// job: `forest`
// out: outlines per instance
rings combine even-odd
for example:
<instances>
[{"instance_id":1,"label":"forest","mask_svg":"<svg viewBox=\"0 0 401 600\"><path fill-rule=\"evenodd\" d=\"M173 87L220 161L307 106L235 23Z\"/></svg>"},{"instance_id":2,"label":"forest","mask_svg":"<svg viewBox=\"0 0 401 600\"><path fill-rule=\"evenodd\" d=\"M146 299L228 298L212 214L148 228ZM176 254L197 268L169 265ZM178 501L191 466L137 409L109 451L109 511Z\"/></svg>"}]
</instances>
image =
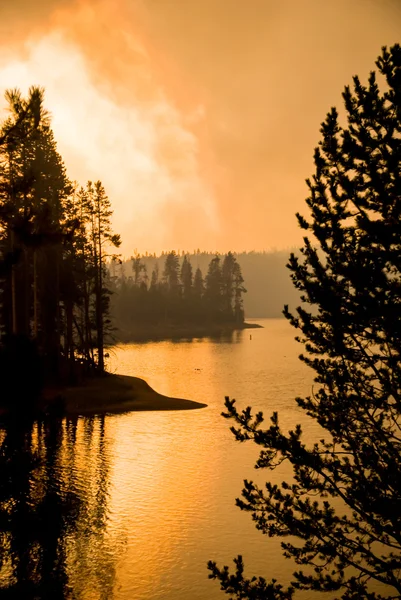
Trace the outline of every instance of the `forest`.
<instances>
[{"instance_id":1,"label":"forest","mask_svg":"<svg viewBox=\"0 0 401 600\"><path fill-rule=\"evenodd\" d=\"M25 98L18 89L5 92L9 115L1 126L0 147L0 375L10 398L32 398L46 384L73 382L90 373L103 372L105 338L110 327L109 310L109 292L105 284L106 264L113 249L120 245L120 238L111 229L111 203L101 182L88 182L84 188L69 180L63 160L58 151L50 123L50 117L44 106L44 90L33 86Z\"/></svg>"},{"instance_id":2,"label":"forest","mask_svg":"<svg viewBox=\"0 0 401 600\"><path fill-rule=\"evenodd\" d=\"M286 250L280 250L272 249L264 251L249 251L233 252L235 258L240 265L245 287L247 291L243 296L243 307L246 318L278 318L283 317L283 305L287 303L294 308L300 301L299 293L293 285L287 268L288 258L291 252L298 254L297 248L290 248ZM134 277L133 268L133 260L139 258L145 269L141 276L147 281L149 286L152 271L156 269L161 279L163 272L167 253L162 251L159 255L147 252L143 254L134 251L134 257L110 264L110 274L116 280L123 280L128 281ZM206 275L210 262L219 253L205 250L195 249L191 251L175 250L181 262L185 254L191 263L194 275L198 267ZM114 298L112 298L111 304L114 315ZM224 259L224 255L220 255L220 259Z\"/></svg>"},{"instance_id":3,"label":"forest","mask_svg":"<svg viewBox=\"0 0 401 600\"><path fill-rule=\"evenodd\" d=\"M180 258L174 250L164 255L164 265L161 272L157 260L149 277L147 267L143 259L138 255L132 259L131 274L126 274L126 269L122 269L120 275L116 275L118 268L114 260L110 267L110 288L113 293L111 306L118 338L123 339L131 337L138 333L162 334L167 332L182 331L184 327L190 332L219 327L226 328L240 328L244 326L243 295L246 291L240 265L232 252L228 252L223 258L217 254L211 259L205 277L199 266L194 270L190 258L186 255Z\"/></svg>"}]
</instances>

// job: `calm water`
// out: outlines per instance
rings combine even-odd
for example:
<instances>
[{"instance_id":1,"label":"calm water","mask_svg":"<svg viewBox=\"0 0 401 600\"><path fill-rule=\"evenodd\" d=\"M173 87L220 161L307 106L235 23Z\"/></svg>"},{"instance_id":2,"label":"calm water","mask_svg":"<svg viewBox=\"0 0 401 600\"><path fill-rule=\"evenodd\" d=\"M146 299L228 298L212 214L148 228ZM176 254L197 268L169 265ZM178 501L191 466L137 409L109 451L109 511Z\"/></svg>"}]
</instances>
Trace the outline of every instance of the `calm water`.
<instances>
[{"instance_id":1,"label":"calm water","mask_svg":"<svg viewBox=\"0 0 401 600\"><path fill-rule=\"evenodd\" d=\"M310 394L312 387L312 373L296 358L301 348L293 339L295 333L285 320L262 320L264 329L241 331L229 339L172 342L166 341L115 347L111 354L109 367L114 372L142 377L160 393L208 403L208 408L194 411L129 413L124 415L66 420L59 423L35 425L32 430L3 432L3 474L0 501L0 587L10 589L10 597L132 600L211 600L225 597L216 582L207 579L206 561L213 558L221 565L230 564L233 557L241 552L250 573L287 581L293 565L281 557L279 542L265 537L256 531L249 516L235 507L235 497L239 497L244 477L263 481L263 473L254 472L253 465L258 453L252 445L236 443L229 429L229 422L221 417L225 394L235 398L240 406L252 405L267 416L277 409L283 426L290 427L301 421L310 440L320 435L317 426L295 406L294 396ZM286 474L282 471L271 475L279 482ZM11 518L3 520L7 511Z\"/></svg>"}]
</instances>

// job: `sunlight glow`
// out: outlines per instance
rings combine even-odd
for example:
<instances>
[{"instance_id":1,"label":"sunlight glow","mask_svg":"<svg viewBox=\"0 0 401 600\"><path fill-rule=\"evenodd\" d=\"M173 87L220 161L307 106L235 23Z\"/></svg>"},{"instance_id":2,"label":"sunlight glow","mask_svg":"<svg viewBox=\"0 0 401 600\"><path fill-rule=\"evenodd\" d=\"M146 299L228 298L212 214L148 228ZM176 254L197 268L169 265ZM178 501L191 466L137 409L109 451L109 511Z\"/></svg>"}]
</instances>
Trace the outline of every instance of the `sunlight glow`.
<instances>
[{"instance_id":1,"label":"sunlight glow","mask_svg":"<svg viewBox=\"0 0 401 600\"><path fill-rule=\"evenodd\" d=\"M133 248L150 241L157 250L162 248L168 220L160 217L160 210L166 217L166 207L171 200L174 204L173 212L179 213L181 205L188 204L215 229L217 225L213 195L199 173L196 136L185 126L185 121L174 106L170 105L162 91L157 89L152 101L133 98L130 103L119 104L107 91L91 78L88 66L78 48L64 38L60 31L52 31L34 42L25 42L24 59L9 61L9 56L0 54L0 95L8 88L19 87L25 94L30 85L42 85L46 91L46 105L52 116L52 125L60 152L65 161L70 178L84 185L87 180L101 179L113 204L115 229L123 236L123 253L131 253ZM203 107L199 107L194 119L202 118Z\"/></svg>"}]
</instances>

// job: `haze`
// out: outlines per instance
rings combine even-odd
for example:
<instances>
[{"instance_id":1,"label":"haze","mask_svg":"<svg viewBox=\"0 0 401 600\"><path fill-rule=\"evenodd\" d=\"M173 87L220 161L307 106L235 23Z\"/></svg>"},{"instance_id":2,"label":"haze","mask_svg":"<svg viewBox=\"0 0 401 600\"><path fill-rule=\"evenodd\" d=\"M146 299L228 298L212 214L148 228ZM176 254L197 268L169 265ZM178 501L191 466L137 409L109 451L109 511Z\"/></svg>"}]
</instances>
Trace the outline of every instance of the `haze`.
<instances>
[{"instance_id":1,"label":"haze","mask_svg":"<svg viewBox=\"0 0 401 600\"><path fill-rule=\"evenodd\" d=\"M258 0L110 0L44 1L16 0L11 3L1 0L0 91L18 86L25 92L32 83L46 87L46 104L53 116L53 129L70 177L84 184L87 179L102 179L114 208L114 227L123 237L123 254L167 249L252 250L297 246L301 238L294 212L304 212L305 180L312 172L312 155L319 138L319 127L331 105L341 106L341 91L355 73L366 79L382 46L400 41L401 1L329 0L282 1Z\"/></svg>"}]
</instances>

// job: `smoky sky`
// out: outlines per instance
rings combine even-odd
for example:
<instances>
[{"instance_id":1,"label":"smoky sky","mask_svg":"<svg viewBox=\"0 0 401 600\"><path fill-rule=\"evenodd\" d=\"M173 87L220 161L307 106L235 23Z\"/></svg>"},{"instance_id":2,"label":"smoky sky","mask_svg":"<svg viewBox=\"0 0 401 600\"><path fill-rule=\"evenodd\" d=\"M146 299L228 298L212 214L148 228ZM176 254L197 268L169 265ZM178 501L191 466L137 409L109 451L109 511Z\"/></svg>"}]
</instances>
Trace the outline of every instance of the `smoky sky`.
<instances>
[{"instance_id":1,"label":"smoky sky","mask_svg":"<svg viewBox=\"0 0 401 600\"><path fill-rule=\"evenodd\" d=\"M56 29L80 52L89 70L92 82L123 111L131 106L153 104L161 97L172 108L162 116L155 109L144 117L156 119L155 131L161 131L155 155L168 169L171 192L160 202L150 206L145 228L130 212L126 219L120 217L136 192L128 188L121 198L116 198L116 218L131 246L143 250L156 248L256 249L293 246L301 240L294 213L303 211L307 191L304 180L311 175L313 151L319 140L319 126L332 105L341 106L341 93L355 73L366 79L382 46L400 42L401 2L397 0L302 0L247 0L81 0L65 2L54 0L31 2L19 0L1 7L2 30L15 46L29 38L38 39L43 32ZM173 112L181 128L168 126ZM159 224L152 238L152 221ZM174 193L174 181L181 187ZM208 208L202 207L202 193Z\"/></svg>"}]
</instances>

